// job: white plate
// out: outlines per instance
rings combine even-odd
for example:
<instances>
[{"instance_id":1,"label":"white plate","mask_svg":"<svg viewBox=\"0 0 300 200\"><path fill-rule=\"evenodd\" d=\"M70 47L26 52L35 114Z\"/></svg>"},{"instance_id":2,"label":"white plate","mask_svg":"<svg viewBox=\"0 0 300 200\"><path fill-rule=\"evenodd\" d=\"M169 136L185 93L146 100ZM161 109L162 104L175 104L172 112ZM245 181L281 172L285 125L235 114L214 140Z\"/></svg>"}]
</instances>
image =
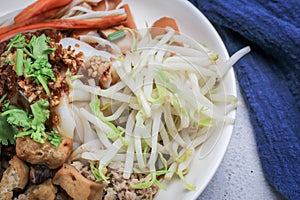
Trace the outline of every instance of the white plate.
<instances>
[{"instance_id":1,"label":"white plate","mask_svg":"<svg viewBox=\"0 0 300 200\"><path fill-rule=\"evenodd\" d=\"M228 53L221 39L216 31L210 23L200 11L195 8L192 4L185 0L170 0L166 1L160 0L123 0L124 2L128 2L136 22L138 28L146 28L146 23L151 24L160 17L166 16L171 17L176 19L181 32L193 38L199 42L205 44L211 49L218 53L220 59L228 59ZM167 188L167 191L160 190L155 198L156 200L160 199L189 200L197 198L205 188L215 173L221 162L226 151L233 129L233 125L229 125L214 133L202 147L197 150L196 155L190 167L190 171L186 177L187 181L191 184L196 186L196 191L187 191L179 179L175 179L168 183L164 183ZM19 0L2 0L0 10L0 15L24 7L34 0L22 0L22 6ZM223 88L226 94L232 94L236 96L236 83L233 69L231 69L224 79L223 82ZM235 118L235 111L230 115Z\"/></svg>"}]
</instances>

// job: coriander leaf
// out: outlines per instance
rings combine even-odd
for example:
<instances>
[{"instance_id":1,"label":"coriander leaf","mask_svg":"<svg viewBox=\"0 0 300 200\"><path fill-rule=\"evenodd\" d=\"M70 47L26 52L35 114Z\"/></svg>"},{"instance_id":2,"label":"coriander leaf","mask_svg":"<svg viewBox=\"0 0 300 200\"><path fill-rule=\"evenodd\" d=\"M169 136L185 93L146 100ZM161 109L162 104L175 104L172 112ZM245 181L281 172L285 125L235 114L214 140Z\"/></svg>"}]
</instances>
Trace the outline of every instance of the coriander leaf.
<instances>
[{"instance_id":1,"label":"coriander leaf","mask_svg":"<svg viewBox=\"0 0 300 200\"><path fill-rule=\"evenodd\" d=\"M44 77L48 77L52 79L54 81L56 81L56 78L51 68L43 68L40 70L40 74L44 76Z\"/></svg>"},{"instance_id":2,"label":"coriander leaf","mask_svg":"<svg viewBox=\"0 0 300 200\"><path fill-rule=\"evenodd\" d=\"M24 74L26 78L30 77L31 75L34 71L34 69L32 67L32 60L31 58L27 58L23 60L24 68L24 73L26 74Z\"/></svg>"},{"instance_id":3,"label":"coriander leaf","mask_svg":"<svg viewBox=\"0 0 300 200\"><path fill-rule=\"evenodd\" d=\"M32 64L31 67L33 71L30 72L33 73L36 75L41 73L40 71L44 68L46 68L51 69L51 65L48 61L48 59L40 57L41 58L37 58ZM47 75L46 73L45 75Z\"/></svg>"},{"instance_id":4,"label":"coriander leaf","mask_svg":"<svg viewBox=\"0 0 300 200\"><path fill-rule=\"evenodd\" d=\"M43 76L39 75L36 77L38 78L36 79L40 82L48 96L52 95L51 94L49 88L47 84L47 78Z\"/></svg>"},{"instance_id":5,"label":"coriander leaf","mask_svg":"<svg viewBox=\"0 0 300 200\"><path fill-rule=\"evenodd\" d=\"M8 46L6 53L9 53L13 47L17 48L17 58L16 62L17 64L16 71L19 76L23 75L23 66L24 68L24 74L26 78L32 78L41 84L46 92L49 97L50 93L48 86L48 82L50 77L53 81L57 81L48 58L49 54L55 51L55 48L51 48L48 44L51 40L44 34L37 36L32 36L32 37L27 45L26 41L25 36L21 34L19 34L12 38L10 42L7 46ZM30 57L24 59L24 54L28 54L26 55Z\"/></svg>"},{"instance_id":6,"label":"coriander leaf","mask_svg":"<svg viewBox=\"0 0 300 200\"><path fill-rule=\"evenodd\" d=\"M21 109L16 108L5 111L0 115L3 117L7 117L7 122L13 126L22 127L27 130L28 129L31 127L31 119L27 112Z\"/></svg>"},{"instance_id":7,"label":"coriander leaf","mask_svg":"<svg viewBox=\"0 0 300 200\"><path fill-rule=\"evenodd\" d=\"M35 36L31 38L29 45L28 45L31 50L33 58L36 59L40 58L44 58L48 60L48 55L52 53L55 49L48 46L48 42L51 41L45 36L47 35L43 34L38 37Z\"/></svg>"},{"instance_id":8,"label":"coriander leaf","mask_svg":"<svg viewBox=\"0 0 300 200\"><path fill-rule=\"evenodd\" d=\"M34 126L38 126L40 124L44 124L49 117L50 116L50 112L47 108L49 107L49 102L45 100L41 99L43 100L40 100L30 106L34 117L32 121L32 125Z\"/></svg>"},{"instance_id":9,"label":"coriander leaf","mask_svg":"<svg viewBox=\"0 0 300 200\"><path fill-rule=\"evenodd\" d=\"M45 129L46 129L44 124L39 124L37 125L32 125L33 132L31 134L31 138L35 141L41 143L45 143L46 137L47 139L47 133L46 135Z\"/></svg>"},{"instance_id":10,"label":"coriander leaf","mask_svg":"<svg viewBox=\"0 0 300 200\"><path fill-rule=\"evenodd\" d=\"M13 47L18 48L22 48L26 46L27 45L25 40L25 36L19 33L20 34L18 34L10 40L10 41L7 46L7 49L4 54L8 54L11 50Z\"/></svg>"},{"instance_id":11,"label":"coriander leaf","mask_svg":"<svg viewBox=\"0 0 300 200\"><path fill-rule=\"evenodd\" d=\"M8 145L8 142L12 143L10 144L15 144L15 136L18 130L10 125L7 121L6 118L1 115L0 116L0 143L3 145Z\"/></svg>"},{"instance_id":12,"label":"coriander leaf","mask_svg":"<svg viewBox=\"0 0 300 200\"><path fill-rule=\"evenodd\" d=\"M32 36L28 45L27 46L27 50L28 48L32 58L36 59L33 55L33 47L36 43L37 36L35 35L33 36Z\"/></svg>"},{"instance_id":13,"label":"coriander leaf","mask_svg":"<svg viewBox=\"0 0 300 200\"><path fill-rule=\"evenodd\" d=\"M46 140L50 141L50 143L56 146L59 146L62 140L61 136L56 132L52 131L51 133L46 132L45 122L46 122L50 115L50 111L48 110L49 102L45 100L40 100L30 106L31 108L32 114L20 109L13 106L8 106L8 110L2 113L0 116L6 118L6 123L7 123L17 128L21 128L21 132L17 134L17 137L21 137L29 135L35 141L41 143L45 143ZM0 133L0 141L1 139L1 131Z\"/></svg>"},{"instance_id":14,"label":"coriander leaf","mask_svg":"<svg viewBox=\"0 0 300 200\"><path fill-rule=\"evenodd\" d=\"M4 65L12 65L12 67L15 63L11 60L8 58L6 58L5 62L4 60Z\"/></svg>"},{"instance_id":15,"label":"coriander leaf","mask_svg":"<svg viewBox=\"0 0 300 200\"><path fill-rule=\"evenodd\" d=\"M62 138L59 133L55 131L52 131L47 133L48 135L47 140L51 142L50 143L57 147L61 144L62 140Z\"/></svg>"},{"instance_id":16,"label":"coriander leaf","mask_svg":"<svg viewBox=\"0 0 300 200\"><path fill-rule=\"evenodd\" d=\"M30 59L27 59L24 64L25 68L25 76L27 77L31 77L38 81L42 85L48 96L50 96L50 91L47 84L48 83L48 79L51 78L54 82L56 79L54 73L51 68L51 64L47 61L49 60L41 57L37 59L32 63Z\"/></svg>"},{"instance_id":17,"label":"coriander leaf","mask_svg":"<svg viewBox=\"0 0 300 200\"><path fill-rule=\"evenodd\" d=\"M61 136L57 132L53 131L49 132L46 132L46 128L44 124L49 117L50 115L50 111L48 110L49 104L49 102L45 100L40 100L30 106L33 114L32 126L30 127L34 130L31 132L31 136L36 142L43 143L47 140L52 144L55 146L59 146L62 140Z\"/></svg>"}]
</instances>

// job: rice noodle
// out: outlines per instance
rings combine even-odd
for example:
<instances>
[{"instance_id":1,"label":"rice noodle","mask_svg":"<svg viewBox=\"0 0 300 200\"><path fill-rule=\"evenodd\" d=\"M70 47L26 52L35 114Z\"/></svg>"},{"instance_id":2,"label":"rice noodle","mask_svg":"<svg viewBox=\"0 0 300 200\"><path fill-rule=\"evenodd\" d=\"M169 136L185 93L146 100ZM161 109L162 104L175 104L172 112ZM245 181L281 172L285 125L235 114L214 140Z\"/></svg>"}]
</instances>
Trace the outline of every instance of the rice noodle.
<instances>
[{"instance_id":1,"label":"rice noodle","mask_svg":"<svg viewBox=\"0 0 300 200\"><path fill-rule=\"evenodd\" d=\"M76 125L75 121L72 114L68 99L66 97L62 97L60 101L60 105L57 107L56 112L58 115L60 119L60 122L58 127L57 125L58 130L65 136L71 138L73 138Z\"/></svg>"}]
</instances>

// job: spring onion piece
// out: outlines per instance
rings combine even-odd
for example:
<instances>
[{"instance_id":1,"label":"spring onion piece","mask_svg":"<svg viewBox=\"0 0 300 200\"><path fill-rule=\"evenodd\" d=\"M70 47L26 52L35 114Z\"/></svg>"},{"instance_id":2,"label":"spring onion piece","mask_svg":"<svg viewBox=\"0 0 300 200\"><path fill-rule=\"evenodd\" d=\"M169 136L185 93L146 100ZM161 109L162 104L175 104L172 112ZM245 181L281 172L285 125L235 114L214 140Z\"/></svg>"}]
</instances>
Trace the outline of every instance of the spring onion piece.
<instances>
[{"instance_id":1,"label":"spring onion piece","mask_svg":"<svg viewBox=\"0 0 300 200\"><path fill-rule=\"evenodd\" d=\"M17 49L16 52L16 74L19 76L23 75L23 56L24 54L23 49Z\"/></svg>"},{"instance_id":2,"label":"spring onion piece","mask_svg":"<svg viewBox=\"0 0 300 200\"><path fill-rule=\"evenodd\" d=\"M112 41L116 41L120 39L125 37L126 35L126 34L124 30L120 30L115 32L114 32L108 35L107 38L108 40L112 42Z\"/></svg>"},{"instance_id":3,"label":"spring onion piece","mask_svg":"<svg viewBox=\"0 0 300 200\"><path fill-rule=\"evenodd\" d=\"M0 103L2 103L5 99L7 97L7 93L3 95L0 99Z\"/></svg>"}]
</instances>

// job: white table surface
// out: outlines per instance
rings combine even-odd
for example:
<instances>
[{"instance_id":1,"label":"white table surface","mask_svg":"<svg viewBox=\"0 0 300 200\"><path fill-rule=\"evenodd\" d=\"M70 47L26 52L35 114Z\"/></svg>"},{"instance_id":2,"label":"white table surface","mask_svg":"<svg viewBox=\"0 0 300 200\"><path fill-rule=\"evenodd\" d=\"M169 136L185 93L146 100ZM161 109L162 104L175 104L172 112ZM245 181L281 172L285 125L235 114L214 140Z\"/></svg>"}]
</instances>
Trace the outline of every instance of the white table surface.
<instances>
[{"instance_id":1,"label":"white table surface","mask_svg":"<svg viewBox=\"0 0 300 200\"><path fill-rule=\"evenodd\" d=\"M219 168L213 178L204 191L199 197L198 200L279 200L283 199L269 184L264 176L259 159L255 141L255 136L251 125L247 108L239 89L238 87L238 98L242 104L238 107L237 112L235 125L232 137L223 160Z\"/></svg>"}]
</instances>

